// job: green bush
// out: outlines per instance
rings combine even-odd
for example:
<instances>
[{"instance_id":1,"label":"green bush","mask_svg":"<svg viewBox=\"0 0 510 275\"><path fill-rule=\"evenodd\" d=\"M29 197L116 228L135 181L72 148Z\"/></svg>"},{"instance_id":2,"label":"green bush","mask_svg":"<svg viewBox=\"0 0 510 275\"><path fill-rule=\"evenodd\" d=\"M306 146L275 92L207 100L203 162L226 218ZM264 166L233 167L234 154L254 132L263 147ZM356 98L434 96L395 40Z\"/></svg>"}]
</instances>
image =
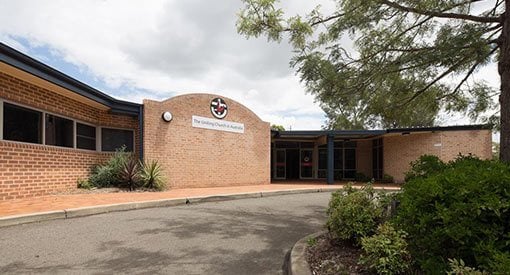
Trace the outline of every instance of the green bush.
<instances>
[{"instance_id":1,"label":"green bush","mask_svg":"<svg viewBox=\"0 0 510 275\"><path fill-rule=\"evenodd\" d=\"M141 174L140 172L141 179L145 187L158 190L164 190L166 187L165 180L162 172L162 168L158 161L154 160L149 162L141 163Z\"/></svg>"},{"instance_id":2,"label":"green bush","mask_svg":"<svg viewBox=\"0 0 510 275\"><path fill-rule=\"evenodd\" d=\"M452 259L448 259L449 263L450 271L447 272L447 275L485 275L489 274L483 271L480 271L475 268L470 267L465 265L464 261L461 259L462 260Z\"/></svg>"},{"instance_id":3,"label":"green bush","mask_svg":"<svg viewBox=\"0 0 510 275\"><path fill-rule=\"evenodd\" d=\"M508 255L510 248L510 166L497 161L481 160L471 156L464 156L446 164L441 172L427 172L425 176L412 177L404 186L399 196L400 202L395 221L397 226L409 234L409 249L413 258L425 273L430 274L444 273L448 268L447 259L463 259L468 266L474 266L493 273L504 272L503 266L508 262Z\"/></svg>"},{"instance_id":4,"label":"green bush","mask_svg":"<svg viewBox=\"0 0 510 275\"><path fill-rule=\"evenodd\" d=\"M98 165L92 168L92 172L88 182L97 187L102 187L119 186L121 183L119 177L124 165L132 155L131 153L125 152L126 148L124 146L116 150L116 151L104 165Z\"/></svg>"},{"instance_id":5,"label":"green bush","mask_svg":"<svg viewBox=\"0 0 510 275\"><path fill-rule=\"evenodd\" d=\"M86 189L90 190L90 189L94 188L94 184L93 186L88 180L80 179L82 178L78 179L77 183L77 187L82 189Z\"/></svg>"},{"instance_id":6,"label":"green bush","mask_svg":"<svg viewBox=\"0 0 510 275\"><path fill-rule=\"evenodd\" d=\"M415 178L420 177L426 177L432 174L437 173L442 171L446 168L446 164L442 161L437 156L433 155L422 155L415 161L411 162L411 169L405 175L405 183Z\"/></svg>"},{"instance_id":7,"label":"green bush","mask_svg":"<svg viewBox=\"0 0 510 275\"><path fill-rule=\"evenodd\" d=\"M357 243L362 237L371 235L375 230L382 217L382 209L377 202L377 197L374 193L372 186L368 184L360 189L354 189L350 183L341 190L334 192L332 195L327 212L328 217L327 224L328 230L338 238L344 240L351 240Z\"/></svg>"},{"instance_id":8,"label":"green bush","mask_svg":"<svg viewBox=\"0 0 510 275\"><path fill-rule=\"evenodd\" d=\"M379 274L397 274L406 272L410 267L410 255L407 250L406 233L401 230L395 230L393 226L389 223L384 223L379 226L375 235L368 237L362 237L361 242L363 252L360 257L360 264L370 269L374 270Z\"/></svg>"}]
</instances>

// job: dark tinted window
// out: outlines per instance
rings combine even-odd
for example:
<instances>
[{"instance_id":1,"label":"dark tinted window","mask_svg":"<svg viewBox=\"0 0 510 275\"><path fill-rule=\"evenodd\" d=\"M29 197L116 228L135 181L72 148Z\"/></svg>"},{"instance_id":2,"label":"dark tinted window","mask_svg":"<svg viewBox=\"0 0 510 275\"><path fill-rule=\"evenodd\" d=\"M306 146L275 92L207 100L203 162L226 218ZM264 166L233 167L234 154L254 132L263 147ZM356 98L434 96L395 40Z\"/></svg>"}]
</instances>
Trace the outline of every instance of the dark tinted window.
<instances>
[{"instance_id":1,"label":"dark tinted window","mask_svg":"<svg viewBox=\"0 0 510 275\"><path fill-rule=\"evenodd\" d=\"M96 150L96 129L95 127L79 123L77 123L77 148L81 149Z\"/></svg>"},{"instance_id":2,"label":"dark tinted window","mask_svg":"<svg viewBox=\"0 0 510 275\"><path fill-rule=\"evenodd\" d=\"M46 114L45 135L45 141L46 145L51 145L67 147L73 147L73 121L71 120L48 114Z\"/></svg>"},{"instance_id":3,"label":"dark tinted window","mask_svg":"<svg viewBox=\"0 0 510 275\"><path fill-rule=\"evenodd\" d=\"M126 151L132 152L134 147L134 139L132 130L122 130L116 129L102 128L101 143L102 147L102 151L114 151L122 146L126 146Z\"/></svg>"},{"instance_id":4,"label":"dark tinted window","mask_svg":"<svg viewBox=\"0 0 510 275\"><path fill-rule=\"evenodd\" d=\"M3 118L3 139L8 140L35 143L42 143L42 125L42 113L7 103L4 103Z\"/></svg>"}]
</instances>

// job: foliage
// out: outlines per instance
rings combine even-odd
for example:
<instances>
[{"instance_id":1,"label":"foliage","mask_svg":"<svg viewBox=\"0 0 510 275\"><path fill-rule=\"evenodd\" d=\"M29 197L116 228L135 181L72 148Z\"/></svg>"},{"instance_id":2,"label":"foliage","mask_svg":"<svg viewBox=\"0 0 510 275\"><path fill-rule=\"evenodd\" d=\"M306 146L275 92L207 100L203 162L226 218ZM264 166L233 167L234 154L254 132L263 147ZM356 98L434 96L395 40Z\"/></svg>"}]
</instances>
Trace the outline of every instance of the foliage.
<instances>
[{"instance_id":1,"label":"foliage","mask_svg":"<svg viewBox=\"0 0 510 275\"><path fill-rule=\"evenodd\" d=\"M317 243L317 239L315 238L311 237L307 239L307 245L310 247L315 246Z\"/></svg>"},{"instance_id":2,"label":"foliage","mask_svg":"<svg viewBox=\"0 0 510 275\"><path fill-rule=\"evenodd\" d=\"M153 160L148 162L142 163L140 165L141 169L140 174L141 180L144 186L151 189L162 190L166 188L165 181L162 171L162 167L157 160Z\"/></svg>"},{"instance_id":3,"label":"foliage","mask_svg":"<svg viewBox=\"0 0 510 275\"><path fill-rule=\"evenodd\" d=\"M372 187L369 183L360 189L354 189L350 183L342 189L333 193L327 211L328 219L326 224L329 231L334 234L337 238L344 240L351 240L357 243L360 241L361 237L368 236L372 234L383 217L383 209L377 201L378 198L375 194Z\"/></svg>"},{"instance_id":4,"label":"foliage","mask_svg":"<svg viewBox=\"0 0 510 275\"><path fill-rule=\"evenodd\" d=\"M329 14L322 14L320 5L307 14L285 17L284 11L277 7L278 0L243 0L245 6L238 15L237 29L239 33L249 37L265 36L270 40L279 42L287 36L296 54L290 64L296 69L309 92L314 95L328 116L328 128L340 128L351 129L382 126L386 127L425 126L434 124L436 115L440 110L467 113L471 119L492 122L497 121L498 107L494 98L499 93L483 81L476 81L471 77L476 71L500 58L498 50L508 37L501 35L505 8L504 1L497 0L469 1L461 0L437 1L350 0L336 1L336 9Z\"/></svg>"},{"instance_id":5,"label":"foliage","mask_svg":"<svg viewBox=\"0 0 510 275\"><path fill-rule=\"evenodd\" d=\"M361 243L363 252L360 257L360 263L365 266L376 271L379 274L397 274L406 272L409 269L411 260L409 252L407 250L406 233L401 230L397 230L389 223L385 223L378 226L376 234L372 236L362 238Z\"/></svg>"},{"instance_id":6,"label":"foliage","mask_svg":"<svg viewBox=\"0 0 510 275\"><path fill-rule=\"evenodd\" d=\"M123 186L127 186L131 191L135 189L140 184L141 180L140 174L140 170L139 161L132 157L125 162L124 163L120 172L118 175L119 183Z\"/></svg>"},{"instance_id":7,"label":"foliage","mask_svg":"<svg viewBox=\"0 0 510 275\"><path fill-rule=\"evenodd\" d=\"M355 175L355 181L358 182L364 182L366 183L371 182L372 178L371 178L367 176L364 173L358 172Z\"/></svg>"},{"instance_id":8,"label":"foliage","mask_svg":"<svg viewBox=\"0 0 510 275\"><path fill-rule=\"evenodd\" d=\"M420 176L410 179L403 187L402 192L399 196L400 204L395 221L397 226L409 234L409 250L419 266L426 273L444 273L448 266L446 259L463 259L467 265L478 267L493 273L497 273L501 271L505 263L509 263L510 243L510 189L510 166L501 162L478 159L472 156L462 156L447 164L440 173L429 173L425 176Z\"/></svg>"},{"instance_id":9,"label":"foliage","mask_svg":"<svg viewBox=\"0 0 510 275\"><path fill-rule=\"evenodd\" d=\"M89 179L91 184L97 187L105 187L116 186L120 184L119 176L124 165L128 160L131 156L131 154L125 151L126 147L124 146L116 150L116 151L109 159L104 165L97 165L92 168L92 173Z\"/></svg>"},{"instance_id":10,"label":"foliage","mask_svg":"<svg viewBox=\"0 0 510 275\"><path fill-rule=\"evenodd\" d=\"M160 164L156 161L152 161L145 163L140 162L136 160L133 154L125 151L126 149L124 145L112 155L105 164L94 166L88 182L91 186L100 187L108 187L112 186L119 187L126 187L132 190L142 185L151 189L162 190L166 187L164 178L162 174L162 169Z\"/></svg>"},{"instance_id":11,"label":"foliage","mask_svg":"<svg viewBox=\"0 0 510 275\"><path fill-rule=\"evenodd\" d=\"M94 184L93 186L88 180L80 179L82 178L78 179L77 183L77 187L82 189L86 189L90 190L90 189L94 188Z\"/></svg>"},{"instance_id":12,"label":"foliage","mask_svg":"<svg viewBox=\"0 0 510 275\"><path fill-rule=\"evenodd\" d=\"M470 267L465 265L464 261L461 258L460 260L454 259L449 259L449 265L450 271L447 272L448 275L484 275L489 274L483 271L480 271L475 268Z\"/></svg>"},{"instance_id":13,"label":"foliage","mask_svg":"<svg viewBox=\"0 0 510 275\"><path fill-rule=\"evenodd\" d=\"M280 131L285 131L285 127L281 125L272 124L271 126L271 130Z\"/></svg>"},{"instance_id":14,"label":"foliage","mask_svg":"<svg viewBox=\"0 0 510 275\"><path fill-rule=\"evenodd\" d=\"M410 171L406 172L405 177L406 182L418 177L426 177L432 174L440 172L444 170L447 165L435 155L422 155L415 161L411 162L411 167Z\"/></svg>"}]
</instances>

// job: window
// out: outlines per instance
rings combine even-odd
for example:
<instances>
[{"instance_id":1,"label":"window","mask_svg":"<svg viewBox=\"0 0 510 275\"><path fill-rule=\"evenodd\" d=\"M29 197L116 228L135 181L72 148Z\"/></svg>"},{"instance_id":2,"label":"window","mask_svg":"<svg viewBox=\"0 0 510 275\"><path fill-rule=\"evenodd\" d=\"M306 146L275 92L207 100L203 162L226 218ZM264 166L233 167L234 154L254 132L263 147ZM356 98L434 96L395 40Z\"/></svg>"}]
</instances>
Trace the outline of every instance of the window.
<instances>
[{"instance_id":1,"label":"window","mask_svg":"<svg viewBox=\"0 0 510 275\"><path fill-rule=\"evenodd\" d=\"M101 141L102 147L102 151L114 151L122 146L126 146L126 151L132 152L134 147L134 138L132 130L124 130L116 129L102 128Z\"/></svg>"},{"instance_id":2,"label":"window","mask_svg":"<svg viewBox=\"0 0 510 275\"><path fill-rule=\"evenodd\" d=\"M77 148L82 149L92 150L96 150L96 129L95 127L79 123L77 123L77 135L76 139L77 143Z\"/></svg>"},{"instance_id":3,"label":"window","mask_svg":"<svg viewBox=\"0 0 510 275\"><path fill-rule=\"evenodd\" d=\"M10 104L4 102L3 121L3 138L6 140L34 143L42 143L42 113L25 108Z\"/></svg>"},{"instance_id":4,"label":"window","mask_svg":"<svg viewBox=\"0 0 510 275\"><path fill-rule=\"evenodd\" d=\"M372 151L373 171L373 177L376 179L381 179L383 176L383 142L382 138L377 139L373 140L372 145Z\"/></svg>"},{"instance_id":5,"label":"window","mask_svg":"<svg viewBox=\"0 0 510 275\"><path fill-rule=\"evenodd\" d=\"M74 147L73 136L73 121L71 120L48 114L46 114L45 119L45 144L65 147Z\"/></svg>"}]
</instances>

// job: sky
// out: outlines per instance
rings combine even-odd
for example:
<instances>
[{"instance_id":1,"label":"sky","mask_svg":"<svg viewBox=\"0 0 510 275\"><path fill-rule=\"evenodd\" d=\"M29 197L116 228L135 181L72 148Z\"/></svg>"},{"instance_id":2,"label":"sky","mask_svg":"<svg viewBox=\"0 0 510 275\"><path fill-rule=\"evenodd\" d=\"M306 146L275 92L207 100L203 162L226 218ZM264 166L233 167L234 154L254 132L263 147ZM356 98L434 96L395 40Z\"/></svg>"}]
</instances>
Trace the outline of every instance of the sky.
<instances>
[{"instance_id":1,"label":"sky","mask_svg":"<svg viewBox=\"0 0 510 275\"><path fill-rule=\"evenodd\" d=\"M307 93L289 63L292 56L292 48L284 41L280 43L269 42L264 38L245 38L237 33L235 23L243 2L239 0L207 1L203 0L152 0L148 1L102 0L73 1L65 0L37 1L21 0L0 0L0 41L115 98L141 103L144 98L161 100L181 94L198 92L218 94L234 99L251 109L263 120L294 130L320 129L325 122L324 113L311 95ZM293 0L280 3L288 15L301 14L312 9L320 2L325 13L335 8L332 1ZM439 122L444 125L466 124L470 121L461 116L442 116ZM492 66L478 72L497 86L497 73Z\"/></svg>"}]
</instances>

